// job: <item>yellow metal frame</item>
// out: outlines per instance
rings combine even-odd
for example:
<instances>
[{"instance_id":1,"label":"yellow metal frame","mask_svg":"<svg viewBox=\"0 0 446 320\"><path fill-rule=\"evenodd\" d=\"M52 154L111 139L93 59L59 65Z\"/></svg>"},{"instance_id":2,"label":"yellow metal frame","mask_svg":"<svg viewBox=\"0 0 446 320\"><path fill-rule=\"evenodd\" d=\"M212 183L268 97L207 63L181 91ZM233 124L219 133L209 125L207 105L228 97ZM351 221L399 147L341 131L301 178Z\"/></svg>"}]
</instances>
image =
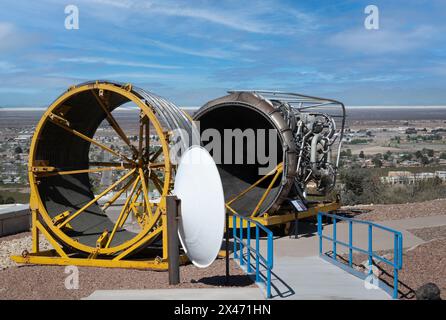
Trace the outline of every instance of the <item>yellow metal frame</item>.
<instances>
[{"instance_id":1,"label":"yellow metal frame","mask_svg":"<svg viewBox=\"0 0 446 320\"><path fill-rule=\"evenodd\" d=\"M270 226L284 224L295 221L297 219L302 219L311 217L316 216L319 211L326 212L333 211L339 209L341 205L337 202L332 202L328 203L320 203L309 207L307 211L299 212L298 214L294 212L288 212L278 213L274 215L270 215L267 213L259 217L251 217L249 218L260 223L265 226ZM229 227L233 229L233 219L229 219ZM246 223L244 223L243 227L247 227Z\"/></svg>"},{"instance_id":2,"label":"yellow metal frame","mask_svg":"<svg viewBox=\"0 0 446 320\"><path fill-rule=\"evenodd\" d=\"M273 215L269 215L268 213L264 213L262 216L258 216L258 212L263 203L270 192L274 184L283 172L283 162L281 162L272 170L230 200L225 204L227 210L232 214L240 214L230 206L236 201L253 189L259 184L269 177L272 177L271 181L254 209L249 215L252 220L260 222L263 226L270 226L284 224L294 221L297 219L303 219L316 216L319 211L323 211L326 212L336 210L340 208L340 203L335 201L327 203L322 202L309 207L307 211L299 212L298 214L295 212L278 212ZM229 219L229 227L232 228L233 219ZM243 227L247 227L245 220L244 223Z\"/></svg>"},{"instance_id":3,"label":"yellow metal frame","mask_svg":"<svg viewBox=\"0 0 446 320\"><path fill-rule=\"evenodd\" d=\"M109 83L98 82L79 86L73 86L51 104L38 123L30 148L28 171L31 192L30 201L30 207L32 214L32 253L24 252L23 256L14 256L10 258L19 263L90 266L103 267L136 268L146 268L164 270L168 268L167 261L167 231L165 213L165 196L169 193L171 186L171 173L172 167L169 155L169 140L168 133L164 132L150 105L140 99L131 92L131 85L119 86ZM159 153L164 155L164 183L157 182L156 186L162 195L160 203L154 212L144 219L142 230L133 238L119 245L113 247L109 246L114 233L109 234L109 230L105 230L98 240L96 247L87 246L66 235L64 231L71 226L67 223L81 213L82 209L73 214L60 215L52 219L44 206L37 187L37 177L44 175L87 173L98 169L83 170L68 172L56 172L55 168L49 167L43 161L35 160L35 152L44 125L49 121L94 144L113 153L117 153L96 141L71 128L69 122L55 113L58 108L73 95L95 89L99 90L100 95L107 91L113 92L125 97L137 105L140 109L146 125L151 124L159 137L161 146ZM162 232L163 251L161 256L147 261L135 260L128 260L127 257L154 239ZM94 92L102 108L106 111L107 119L121 136L125 136L106 107ZM39 238L42 234L53 246L55 250L39 251ZM147 181L143 177L141 168L130 171L137 173L143 189L147 188ZM149 210L150 204L146 196L143 203ZM133 198L129 210L137 206ZM64 251L63 247L70 248L70 252ZM186 262L186 257L182 257L180 261ZM133 183L127 183L125 190ZM130 159L126 158L131 163L135 162ZM107 203L104 207L108 207L111 203ZM131 145L133 151L137 150Z\"/></svg>"},{"instance_id":4,"label":"yellow metal frame","mask_svg":"<svg viewBox=\"0 0 446 320\"><path fill-rule=\"evenodd\" d=\"M234 197L225 204L226 208L233 214L240 214L231 207L231 204L238 200L266 179L272 176L272 179L264 193L260 199L252 213L249 214L251 219L260 223L265 226L270 226L284 224L300 219L316 216L319 211L327 212L336 210L340 208L340 202L320 203L309 207L307 211L297 213L293 212L281 212L271 215L265 213L261 216L257 216L259 210L261 206L270 192L274 184L282 173L283 171L283 163L280 163L278 166L258 180L250 186ZM229 219L229 227L233 229L233 219ZM247 227L245 220L244 227Z\"/></svg>"},{"instance_id":5,"label":"yellow metal frame","mask_svg":"<svg viewBox=\"0 0 446 320\"><path fill-rule=\"evenodd\" d=\"M38 124L31 144L29 158L29 177L31 193L30 202L30 207L32 214L32 252L23 252L22 256L11 256L13 260L18 263L55 265L73 265L99 267L132 268L166 270L168 266L166 208L165 197L171 189L171 165L169 155L168 133L164 132L151 107L142 101L131 92L131 85L119 86L108 83L97 83L77 87L73 86L53 103L47 110ZM126 165L100 169L90 169L61 172L39 160L34 160L37 146L41 133L46 122L50 121L63 128L103 149L107 147L71 128L68 121L54 113L63 103L75 94L96 88L101 93L108 91L120 94L136 104L141 110L141 114L145 119L145 125L152 124L160 139L161 147L160 151L164 156L164 185L152 173L155 186L163 196L154 214L149 200L146 195L142 203L135 202L138 197L132 198L135 187L139 180L144 191L149 187L140 167L130 171L138 174L127 182L123 190L133 186L127 213L123 210L120 215L121 219L132 210L148 210L148 215L137 221L143 226L141 232L132 239L114 247L109 246L116 230L105 230L98 239L95 247L85 245L66 235L64 231L70 227L69 222L82 212L82 208L74 214L65 211L52 219L47 212L38 191L37 184L37 177L65 174L75 174L116 169L127 169ZM288 213L273 215L263 214L260 218L256 216L262 204L265 200L275 182L283 172L283 166L281 162L276 168L226 204L229 211L236 213L230 205L268 177L272 175L272 180L251 214L251 218L267 226L287 223L296 220L296 213ZM162 238L162 256L146 260L135 260L127 258L161 234ZM329 203L310 207L308 211L299 213L299 219L316 215L318 211L331 211L339 208L339 203ZM42 235L52 244L53 250L41 251L39 247L39 239ZM115 129L119 127L105 106L99 101L101 106L106 112L107 118ZM104 207L110 206L119 196L119 191ZM181 263L186 263L187 256L180 256ZM107 150L121 157L126 157L111 150ZM232 229L232 218L228 225ZM153 164L153 168L161 166L158 164ZM120 136L125 134L117 129ZM129 162L133 164L133 160L127 158ZM65 248L72 248L67 252Z\"/></svg>"},{"instance_id":6,"label":"yellow metal frame","mask_svg":"<svg viewBox=\"0 0 446 320\"><path fill-rule=\"evenodd\" d=\"M143 260L139 260L126 259L126 256L134 251L128 249L116 256L102 256L98 259L99 249L104 247L108 240L108 233L103 233L99 238L97 242L97 248L86 257L79 257L79 254L75 252L66 252L48 230L46 226L40 222L38 210L32 210L32 252L24 251L21 256L11 256L12 260L18 263L25 264L60 265L71 265L93 267L122 268L168 270L167 231L166 215L164 212L161 218L162 222L160 227L156 228L150 235L151 238L156 238L161 232L163 245L162 252L162 257L157 256L151 259ZM54 249L50 250L41 251L39 247L39 240L42 235L50 242ZM184 264L188 262L187 256L181 254L179 263Z\"/></svg>"}]
</instances>

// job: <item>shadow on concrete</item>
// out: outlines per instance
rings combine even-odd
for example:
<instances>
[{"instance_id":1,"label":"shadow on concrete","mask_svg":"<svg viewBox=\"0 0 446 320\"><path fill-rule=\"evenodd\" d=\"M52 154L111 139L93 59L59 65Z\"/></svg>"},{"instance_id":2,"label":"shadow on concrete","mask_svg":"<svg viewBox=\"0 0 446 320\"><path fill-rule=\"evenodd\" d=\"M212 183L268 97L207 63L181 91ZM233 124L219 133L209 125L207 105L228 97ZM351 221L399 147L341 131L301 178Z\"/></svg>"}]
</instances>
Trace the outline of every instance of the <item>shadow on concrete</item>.
<instances>
[{"instance_id":1,"label":"shadow on concrete","mask_svg":"<svg viewBox=\"0 0 446 320\"><path fill-rule=\"evenodd\" d=\"M245 287L254 284L254 281L247 275L230 275L227 283L226 281L226 277L224 276L216 276L206 277L202 278L197 281L194 281L194 283L202 283L208 285L217 286L240 287Z\"/></svg>"},{"instance_id":2,"label":"shadow on concrete","mask_svg":"<svg viewBox=\"0 0 446 320\"><path fill-rule=\"evenodd\" d=\"M373 260L373 265L379 270L379 274L378 279L384 283L389 287L393 289L394 288L393 284L394 278L393 274L389 272L382 267ZM399 299L415 299L415 290L407 285L407 284L398 279L398 287ZM366 272L366 267L361 264L356 264L353 260L352 267L363 272ZM349 260L345 257L341 255L336 255L338 261L342 261L345 265L349 265ZM331 258L333 258L333 251L329 251L324 253Z\"/></svg>"},{"instance_id":3,"label":"shadow on concrete","mask_svg":"<svg viewBox=\"0 0 446 320\"><path fill-rule=\"evenodd\" d=\"M294 221L290 223L290 227L286 235L286 236L297 239L302 237L307 238L314 237L312 236L317 236L317 223L318 222L313 219L306 219L295 222Z\"/></svg>"},{"instance_id":4,"label":"shadow on concrete","mask_svg":"<svg viewBox=\"0 0 446 320\"><path fill-rule=\"evenodd\" d=\"M284 281L277 274L273 272L271 272L272 279L271 284L272 289L271 298L275 298L279 297L282 298L286 298L291 296L295 294L295 291ZM286 290L280 290L278 286L273 282L278 280L281 284L285 289Z\"/></svg>"}]
</instances>

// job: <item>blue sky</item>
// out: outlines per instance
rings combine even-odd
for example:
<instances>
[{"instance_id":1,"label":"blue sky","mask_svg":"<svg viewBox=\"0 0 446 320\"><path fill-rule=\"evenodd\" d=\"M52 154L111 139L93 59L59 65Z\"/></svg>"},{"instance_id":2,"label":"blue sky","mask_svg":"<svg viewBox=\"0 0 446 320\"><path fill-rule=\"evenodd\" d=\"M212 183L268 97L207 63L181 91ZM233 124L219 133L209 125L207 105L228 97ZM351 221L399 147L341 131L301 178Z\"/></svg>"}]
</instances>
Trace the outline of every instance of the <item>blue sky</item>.
<instances>
[{"instance_id":1,"label":"blue sky","mask_svg":"<svg viewBox=\"0 0 446 320\"><path fill-rule=\"evenodd\" d=\"M384 1L310 1L258 1L186 1L174 0L152 1L120 0L42 0L36 1L2 0L0 6L0 107L45 107L71 85L87 80L106 79L129 82L164 96L182 106L199 106L211 99L222 95L229 89L270 89L291 91L340 99L349 105L446 105L446 0ZM364 28L364 8L370 4L377 5L380 11L380 30L368 30ZM66 30L64 8L70 4L76 5L80 12L79 30Z\"/></svg>"}]
</instances>

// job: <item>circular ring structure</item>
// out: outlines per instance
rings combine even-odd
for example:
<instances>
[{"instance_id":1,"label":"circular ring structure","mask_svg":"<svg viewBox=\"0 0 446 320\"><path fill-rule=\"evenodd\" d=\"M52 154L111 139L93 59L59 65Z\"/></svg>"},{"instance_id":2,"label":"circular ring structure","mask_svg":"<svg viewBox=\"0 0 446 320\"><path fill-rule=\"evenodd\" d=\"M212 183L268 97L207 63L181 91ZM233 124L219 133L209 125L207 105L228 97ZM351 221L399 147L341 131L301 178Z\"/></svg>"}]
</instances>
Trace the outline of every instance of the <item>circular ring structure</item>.
<instances>
[{"instance_id":1,"label":"circular ring structure","mask_svg":"<svg viewBox=\"0 0 446 320\"><path fill-rule=\"evenodd\" d=\"M207 129L217 130L222 138L221 158L216 160L224 188L226 204L242 216L257 216L267 212L271 214L278 210L281 204L287 197L293 185L296 167L296 151L292 133L287 123L272 103L251 92L237 92L211 101L206 104L194 115L194 119L200 122L201 135ZM225 133L226 130L240 130L244 132L252 130L255 140L244 144L241 150L235 150ZM264 147L263 155L275 155L273 163L269 163L271 172L267 174L263 173L258 169L265 168L266 164L262 164L256 156L254 162L247 163L247 160L252 153L259 154L259 147ZM244 156L242 163L236 161L233 156L237 153ZM273 131L275 135L275 146L271 146L269 138ZM232 150L232 158L225 158L229 146ZM263 130L267 138L263 141L258 138ZM255 149L250 149L249 143L256 143Z\"/></svg>"},{"instance_id":2,"label":"circular ring structure","mask_svg":"<svg viewBox=\"0 0 446 320\"><path fill-rule=\"evenodd\" d=\"M325 197L335 186L346 116L344 106L340 101L287 92L262 90L251 91L229 91L229 95L210 101L197 111L194 117L200 124L201 136L206 149L211 152L218 166L224 189L227 209L234 213L252 217L286 213L302 210L313 201L309 197Z\"/></svg>"},{"instance_id":3,"label":"circular ring structure","mask_svg":"<svg viewBox=\"0 0 446 320\"><path fill-rule=\"evenodd\" d=\"M170 151L172 143L183 145L183 151L190 145L187 135L192 134L192 122L180 109L170 102L158 96L127 84L104 81L95 81L73 86L54 101L43 115L36 129L31 145L29 159L29 177L31 192L31 208L38 211L40 220L62 247L84 254L115 255L132 248L142 248L155 240L160 231L160 217L165 208L165 196L171 192L175 161ZM128 107L137 118L137 128L131 127L120 112ZM109 172L109 179L105 179L95 188L92 181L92 176ZM126 229L126 221L130 216L138 222L139 230ZM123 200L114 216L106 212ZM134 135L127 135L126 130L135 130ZM99 153L108 156L97 160ZM100 151L92 155L93 148Z\"/></svg>"}]
</instances>

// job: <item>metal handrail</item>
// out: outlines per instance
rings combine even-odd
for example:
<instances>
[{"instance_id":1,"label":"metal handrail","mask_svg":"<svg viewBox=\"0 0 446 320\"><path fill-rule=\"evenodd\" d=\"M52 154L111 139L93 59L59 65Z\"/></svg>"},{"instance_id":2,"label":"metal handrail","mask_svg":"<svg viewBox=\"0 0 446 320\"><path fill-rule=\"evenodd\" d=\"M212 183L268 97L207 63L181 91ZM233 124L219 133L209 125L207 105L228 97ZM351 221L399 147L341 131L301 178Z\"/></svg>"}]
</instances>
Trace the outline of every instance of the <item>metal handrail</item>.
<instances>
[{"instance_id":1,"label":"metal handrail","mask_svg":"<svg viewBox=\"0 0 446 320\"><path fill-rule=\"evenodd\" d=\"M266 287L266 297L271 298L271 273L273 266L273 232L258 222L246 217L241 216L237 214L233 214L233 221L234 259L239 259L240 266L244 266L246 263L246 271L248 274L253 272L251 264L251 255L254 254L255 262L255 281L258 283L264 283ZM267 235L267 252L266 259L260 252L260 230L263 230ZM251 246L251 229L254 224L255 230L255 248ZM262 279L260 271L260 263L266 268L266 280ZM245 239L243 229L246 224L246 242ZM237 218L239 222L237 225ZM246 249L246 256L245 253L245 247Z\"/></svg>"},{"instance_id":2,"label":"metal handrail","mask_svg":"<svg viewBox=\"0 0 446 320\"><path fill-rule=\"evenodd\" d=\"M323 247L322 240L325 239L332 242L333 260L337 261L337 244L341 245L349 249L349 267L352 268L353 260L353 251L357 251L364 254L368 255L369 269L369 275L374 271L372 269L373 257L393 267L394 272L393 295L394 300L398 298L398 272L402 267L403 238L402 233L398 231L372 222L344 217L338 215L322 212L318 212L318 225L319 247L319 254L322 256ZM392 262L382 256L376 254L373 250L373 228L384 230L394 235L394 261ZM353 223L368 225L368 248L367 250L353 246ZM337 240L337 220L346 221L349 223L349 242L347 243ZM324 216L331 218L333 222L333 236L331 237L323 235L322 226L322 217Z\"/></svg>"}]
</instances>

